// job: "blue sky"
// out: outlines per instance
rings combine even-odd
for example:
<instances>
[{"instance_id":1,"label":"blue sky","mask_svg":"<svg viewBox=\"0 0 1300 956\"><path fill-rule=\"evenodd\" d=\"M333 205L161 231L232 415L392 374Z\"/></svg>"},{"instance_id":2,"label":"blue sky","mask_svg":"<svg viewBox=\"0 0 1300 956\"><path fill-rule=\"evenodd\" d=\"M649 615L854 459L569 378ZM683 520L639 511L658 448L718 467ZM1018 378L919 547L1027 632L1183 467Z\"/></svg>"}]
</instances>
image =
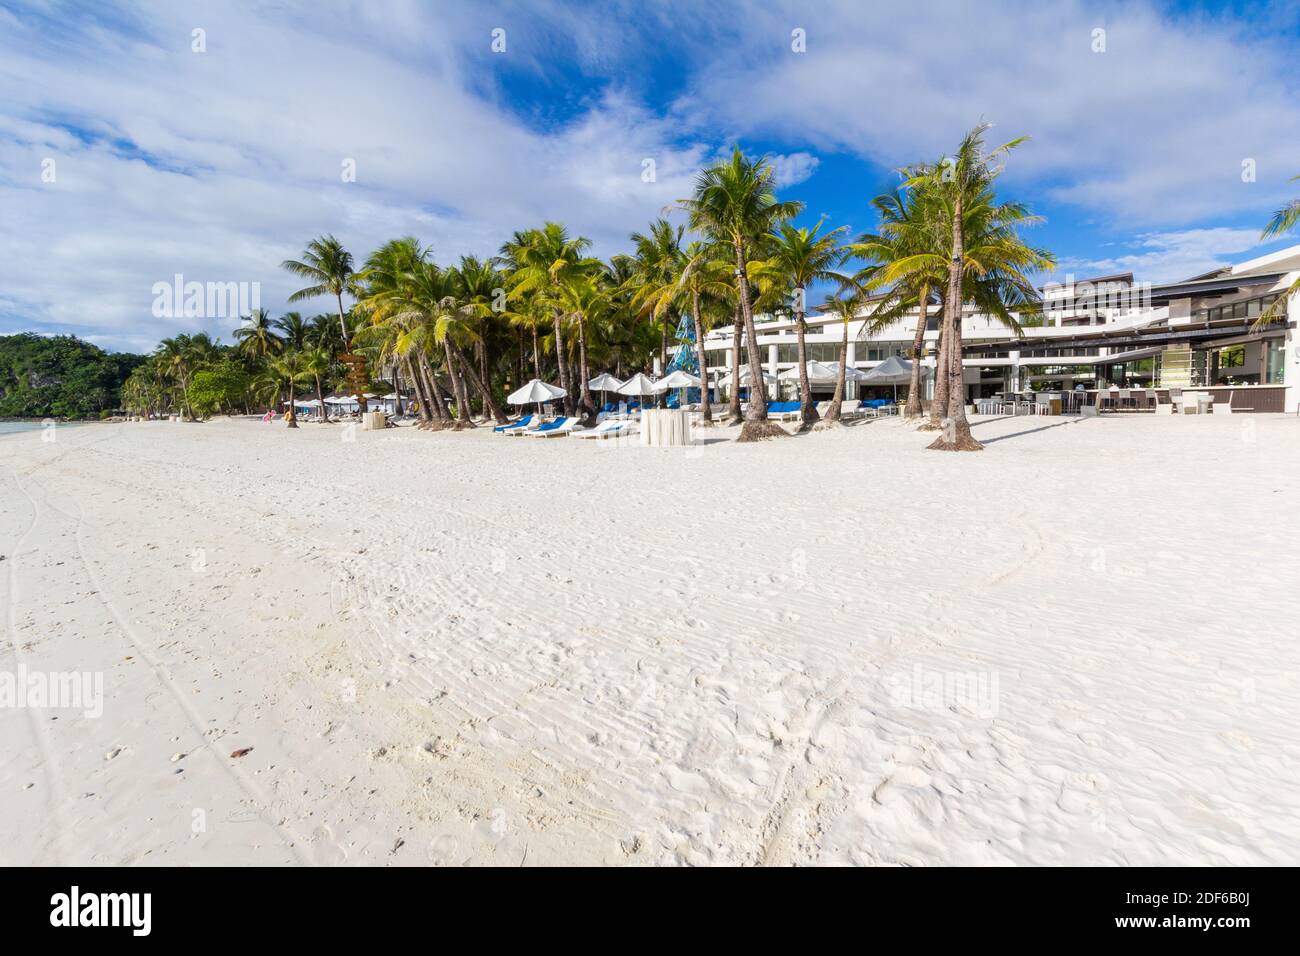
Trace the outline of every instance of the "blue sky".
<instances>
[{"instance_id":1,"label":"blue sky","mask_svg":"<svg viewBox=\"0 0 1300 956\"><path fill-rule=\"evenodd\" d=\"M939 157L980 118L996 125L992 137L1031 136L1009 163L1001 189L1047 219L1032 235L1076 275L1125 270L1155 281L1187 276L1287 244L1258 245L1259 228L1270 212L1300 190L1300 113L1297 102L1300 15L1295 4L1125 3L606 3L488 2L76 3L0 1L0 331L72 332L113 349L148 350L164 335L201 328L228 338L235 319L154 317L152 286L158 281L259 282L263 305L278 313L295 285L276 265L316 234L334 232L360 257L389 237L415 233L445 262L465 253L491 254L511 232L552 218L593 239L602 256L627 249L627 236L688 191L696 169L734 144L771 156L781 175L781 194L807 203L805 218L862 231L874 226L867 200L896 183L899 164ZM341 163L355 160L356 182L342 181ZM791 48L794 30L805 31L806 51ZM505 50L493 51L493 30L504 30ZM653 183L641 178L647 158L656 164ZM204 30L205 50L193 51L195 29Z\"/></svg>"}]
</instances>

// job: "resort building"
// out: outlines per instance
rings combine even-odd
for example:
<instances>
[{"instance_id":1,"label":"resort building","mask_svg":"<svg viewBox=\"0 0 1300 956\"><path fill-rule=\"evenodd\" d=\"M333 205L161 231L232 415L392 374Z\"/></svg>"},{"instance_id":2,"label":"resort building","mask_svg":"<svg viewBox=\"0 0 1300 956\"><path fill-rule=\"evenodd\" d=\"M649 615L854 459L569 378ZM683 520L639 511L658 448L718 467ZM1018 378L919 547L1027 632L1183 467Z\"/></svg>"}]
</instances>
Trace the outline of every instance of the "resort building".
<instances>
[{"instance_id":1,"label":"resort building","mask_svg":"<svg viewBox=\"0 0 1300 956\"><path fill-rule=\"evenodd\" d=\"M1019 333L968 306L962 315L964 374L968 400L1024 389L1064 391L1138 387L1158 390L1200 388L1213 394L1215 403L1231 401L1233 411L1295 412L1300 398L1300 350L1297 336L1300 296L1293 297L1282 320L1254 329L1258 317L1300 276L1300 245L1184 281L1155 285L1135 282L1131 274L1105 276L1045 286L1041 311L1018 315ZM864 372L895 355L910 359L918 315L915 311L873 335L865 335L871 303L849 327L848 363ZM764 316L757 319L757 336L767 372L777 375L798 365L797 343L793 318ZM807 359L824 363L838 361L843 327L837 316L815 314L807 317ZM711 381L730 373L734 330L728 325L706 333L705 350ZM925 397L931 397L940 319L937 303L929 315L924 339ZM834 386L820 383L812 386L817 399L828 398ZM785 379L777 387L785 396L797 393L797 383ZM847 397L877 397L873 392L860 395L851 382ZM747 361L742 339L741 362Z\"/></svg>"}]
</instances>

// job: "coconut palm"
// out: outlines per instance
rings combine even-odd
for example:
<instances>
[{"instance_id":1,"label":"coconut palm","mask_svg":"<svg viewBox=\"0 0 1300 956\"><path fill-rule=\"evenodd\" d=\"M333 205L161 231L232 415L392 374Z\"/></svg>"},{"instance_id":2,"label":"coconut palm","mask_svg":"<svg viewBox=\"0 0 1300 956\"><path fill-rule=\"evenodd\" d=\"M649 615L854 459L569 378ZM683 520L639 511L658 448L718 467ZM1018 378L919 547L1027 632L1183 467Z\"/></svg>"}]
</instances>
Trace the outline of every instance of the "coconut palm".
<instances>
[{"instance_id":1,"label":"coconut palm","mask_svg":"<svg viewBox=\"0 0 1300 956\"><path fill-rule=\"evenodd\" d=\"M1300 198L1289 202L1275 213L1261 234L1261 241L1265 241L1283 236L1294 230L1300 223ZM1287 314L1288 304L1293 296L1300 292L1300 278L1297 278L1260 316L1252 326L1252 330L1257 330L1267 325L1285 318ZM1300 175L1291 180L1300 182Z\"/></svg>"},{"instance_id":2,"label":"coconut palm","mask_svg":"<svg viewBox=\"0 0 1300 956\"><path fill-rule=\"evenodd\" d=\"M533 294L539 296L551 312L554 340L554 350L559 368L560 387L565 391L564 407L567 415L574 415L576 410L562 325L562 311L558 302L558 287L575 278L593 273L602 268L601 262L586 255L591 245L590 240L583 237L571 237L562 225L548 221L541 228L518 232L502 246L499 261L511 269L510 285L516 294ZM590 396L582 382L586 403L590 405Z\"/></svg>"},{"instance_id":3,"label":"coconut palm","mask_svg":"<svg viewBox=\"0 0 1300 956\"><path fill-rule=\"evenodd\" d=\"M737 441L754 441L788 434L768 419L762 367L753 320L753 302L747 270L751 251L764 235L768 234L781 222L798 214L803 208L801 203L778 200L774 192L774 170L765 158L749 159L736 146L731 157L701 171L696 178L694 195L677 203L688 212L691 228L701 231L715 241L728 243L733 254L734 274L753 385L745 424Z\"/></svg>"},{"instance_id":4,"label":"coconut palm","mask_svg":"<svg viewBox=\"0 0 1300 956\"><path fill-rule=\"evenodd\" d=\"M284 344L283 339L276 334L273 322L268 312L263 309L255 309L243 322L240 328L234 331L233 336L237 343L239 351L252 358L262 360L280 351Z\"/></svg>"},{"instance_id":5,"label":"coconut palm","mask_svg":"<svg viewBox=\"0 0 1300 956\"><path fill-rule=\"evenodd\" d=\"M336 300L340 330L345 351L350 350L351 342L342 301L343 293L352 290L355 276L352 256L334 236L328 235L310 240L300 260L283 260L281 267L313 283L293 293L287 301L294 302L326 295L333 295ZM364 391L368 379L364 358L358 356L350 361L353 373L353 384L357 393L361 411L365 411L367 407Z\"/></svg>"},{"instance_id":6,"label":"coconut palm","mask_svg":"<svg viewBox=\"0 0 1300 956\"><path fill-rule=\"evenodd\" d=\"M977 291L977 303L1005 322L1016 323L1010 307L1036 302L1039 296L1027 273L1049 268L1055 263L1050 254L1025 244L1018 234L1018 228L1036 221L1020 204L998 204L992 186L1001 172L1004 157L1027 138L1020 137L986 152L982 141L988 124L980 124L966 135L952 159L918 171L906 184L934 191L935 201L943 208L950 234L941 344L946 354L948 397L943 434L928 447L938 450L980 450L983 446L972 437L965 413L961 317L967 291ZM916 269L933 269L936 254L927 252L893 264L888 273L891 278L902 278Z\"/></svg>"},{"instance_id":7,"label":"coconut palm","mask_svg":"<svg viewBox=\"0 0 1300 956\"><path fill-rule=\"evenodd\" d=\"M218 347L206 333L195 333L191 335L183 334L163 339L154 354L168 381L172 384L175 404L189 421L197 420L190 403L188 393L193 374L201 366L215 359L218 353Z\"/></svg>"},{"instance_id":8,"label":"coconut palm","mask_svg":"<svg viewBox=\"0 0 1300 956\"><path fill-rule=\"evenodd\" d=\"M660 218L651 222L648 233L635 232L630 237L634 245L634 252L631 259L632 271L628 288L633 304L643 316L649 316L659 336L660 368L667 368L668 329L672 318L672 307L678 303L679 292L676 283L685 265L685 259L682 247L684 227L671 225L666 219Z\"/></svg>"},{"instance_id":9,"label":"coconut palm","mask_svg":"<svg viewBox=\"0 0 1300 956\"><path fill-rule=\"evenodd\" d=\"M807 375L806 326L806 290L813 283L827 281L845 282L845 277L835 270L845 260L846 253L837 242L847 227L838 228L819 235L824 219L811 228L801 228L783 222L768 236L766 258L755 265L753 272L757 281L764 286L770 285L781 293L789 292L791 298L790 309L795 319L802 429L809 428L819 418L811 395L811 385Z\"/></svg>"},{"instance_id":10,"label":"coconut palm","mask_svg":"<svg viewBox=\"0 0 1300 956\"><path fill-rule=\"evenodd\" d=\"M846 380L849 324L862 308L861 292L853 283L841 286L840 293L827 299L820 308L823 313L836 315L840 320L842 327L842 339L839 355L837 379L834 394L823 419L827 422L840 422L842 405L846 389Z\"/></svg>"},{"instance_id":11,"label":"coconut palm","mask_svg":"<svg viewBox=\"0 0 1300 956\"><path fill-rule=\"evenodd\" d=\"M922 416L921 380L924 338L928 323L930 305L935 292L943 288L948 264L941 260L951 236L945 234L940 206L931 192L919 185L911 190L896 190L871 201L881 221L877 233L862 235L849 247L851 254L866 261L867 265L855 275L855 281L864 289L876 291L885 286L886 290L876 302L862 330L863 337L873 336L915 307L918 314L911 353L912 374L903 415L906 420ZM926 266L918 264L893 282L888 281L894 264L924 253L935 253ZM936 430L943 416L937 413L940 407L946 408L947 382L939 369L939 378L944 388L936 391L931 420ZM902 171L909 180L920 171L920 167ZM923 423L922 430L932 427Z\"/></svg>"},{"instance_id":12,"label":"coconut palm","mask_svg":"<svg viewBox=\"0 0 1300 956\"><path fill-rule=\"evenodd\" d=\"M328 235L310 240L300 260L287 259L280 266L296 275L309 280L312 284L292 294L287 301L294 302L326 295L333 295L336 299L340 329L345 345L351 343L342 302L342 294L347 290L354 274L353 257L334 236Z\"/></svg>"},{"instance_id":13,"label":"coconut palm","mask_svg":"<svg viewBox=\"0 0 1300 956\"><path fill-rule=\"evenodd\" d=\"M312 380L313 374L305 352L289 350L272 359L270 365L285 383L287 391L288 428L298 428L295 404L294 406L296 385Z\"/></svg>"},{"instance_id":14,"label":"coconut palm","mask_svg":"<svg viewBox=\"0 0 1300 956\"><path fill-rule=\"evenodd\" d=\"M320 406L322 421L326 423L330 421L324 393L323 383L329 378L333 365L333 359L332 354L319 346L307 349L302 353L306 370L314 381L317 400Z\"/></svg>"},{"instance_id":15,"label":"coconut palm","mask_svg":"<svg viewBox=\"0 0 1300 956\"><path fill-rule=\"evenodd\" d=\"M299 312L293 311L287 313L273 323L280 332L285 350L300 351L307 349L311 343L312 335L310 327Z\"/></svg>"}]
</instances>

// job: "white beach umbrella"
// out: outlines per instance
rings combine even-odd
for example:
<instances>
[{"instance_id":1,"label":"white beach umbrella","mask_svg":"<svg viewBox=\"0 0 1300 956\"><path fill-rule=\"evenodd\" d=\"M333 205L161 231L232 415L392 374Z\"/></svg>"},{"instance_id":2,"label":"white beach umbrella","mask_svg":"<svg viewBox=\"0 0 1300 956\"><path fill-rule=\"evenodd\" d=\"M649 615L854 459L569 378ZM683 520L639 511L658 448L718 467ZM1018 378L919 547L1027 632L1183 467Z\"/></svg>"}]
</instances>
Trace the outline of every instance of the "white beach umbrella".
<instances>
[{"instance_id":1,"label":"white beach umbrella","mask_svg":"<svg viewBox=\"0 0 1300 956\"><path fill-rule=\"evenodd\" d=\"M654 383L654 390L660 392L670 389L676 389L696 387L700 387L701 379L683 370L679 369Z\"/></svg>"},{"instance_id":2,"label":"white beach umbrella","mask_svg":"<svg viewBox=\"0 0 1300 956\"><path fill-rule=\"evenodd\" d=\"M627 396L640 397L656 395L655 383L644 374L638 372L621 385L617 390L619 394Z\"/></svg>"},{"instance_id":3,"label":"white beach umbrella","mask_svg":"<svg viewBox=\"0 0 1300 956\"><path fill-rule=\"evenodd\" d=\"M563 389L543 382L538 379L532 379L524 386L507 396L507 400L510 404L519 405L538 403L538 412L541 412L541 404L563 398L566 394Z\"/></svg>"},{"instance_id":4,"label":"white beach umbrella","mask_svg":"<svg viewBox=\"0 0 1300 956\"><path fill-rule=\"evenodd\" d=\"M602 373L588 382L588 388L602 393L602 404L604 404L606 393L610 391L617 391L623 384L621 380L608 373Z\"/></svg>"},{"instance_id":5,"label":"white beach umbrella","mask_svg":"<svg viewBox=\"0 0 1300 956\"><path fill-rule=\"evenodd\" d=\"M860 382L865 380L868 373L851 366L847 366L845 370L845 377L846 381L853 381ZM826 363L826 367L838 377L839 366L838 362Z\"/></svg>"},{"instance_id":6,"label":"white beach umbrella","mask_svg":"<svg viewBox=\"0 0 1300 956\"><path fill-rule=\"evenodd\" d=\"M700 387L702 383L700 378L683 370L679 369L673 371L666 377L655 382L654 387L660 393L673 389L683 390L689 388ZM684 392L680 397L679 404L685 400Z\"/></svg>"},{"instance_id":7,"label":"white beach umbrella","mask_svg":"<svg viewBox=\"0 0 1300 956\"><path fill-rule=\"evenodd\" d=\"M815 383L836 382L838 374L836 370L827 365L814 361L807 361L806 366L809 381ZM799 380L800 367L796 366L779 374L778 379L788 381L795 381Z\"/></svg>"},{"instance_id":8,"label":"white beach umbrella","mask_svg":"<svg viewBox=\"0 0 1300 956\"><path fill-rule=\"evenodd\" d=\"M748 365L741 366L740 379L740 385L745 386L749 384L752 376ZM765 384L771 385L777 382L777 377L768 372L764 372L763 377ZM732 376L728 373L719 383L721 386L728 387L732 384Z\"/></svg>"}]
</instances>

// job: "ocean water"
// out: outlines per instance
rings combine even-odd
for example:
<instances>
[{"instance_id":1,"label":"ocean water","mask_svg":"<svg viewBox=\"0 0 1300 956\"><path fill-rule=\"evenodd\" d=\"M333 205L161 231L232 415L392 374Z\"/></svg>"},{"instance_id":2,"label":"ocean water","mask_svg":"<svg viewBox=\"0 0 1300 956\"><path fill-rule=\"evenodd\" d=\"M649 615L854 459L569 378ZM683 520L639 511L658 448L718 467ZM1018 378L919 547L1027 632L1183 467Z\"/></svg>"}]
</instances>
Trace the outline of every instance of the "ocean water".
<instances>
[{"instance_id":1,"label":"ocean water","mask_svg":"<svg viewBox=\"0 0 1300 956\"><path fill-rule=\"evenodd\" d=\"M9 434L9 433L40 430L45 425L40 421L22 421L18 422L4 421L0 421L0 435ZM70 426L65 423L58 423L57 427L61 428Z\"/></svg>"}]
</instances>

